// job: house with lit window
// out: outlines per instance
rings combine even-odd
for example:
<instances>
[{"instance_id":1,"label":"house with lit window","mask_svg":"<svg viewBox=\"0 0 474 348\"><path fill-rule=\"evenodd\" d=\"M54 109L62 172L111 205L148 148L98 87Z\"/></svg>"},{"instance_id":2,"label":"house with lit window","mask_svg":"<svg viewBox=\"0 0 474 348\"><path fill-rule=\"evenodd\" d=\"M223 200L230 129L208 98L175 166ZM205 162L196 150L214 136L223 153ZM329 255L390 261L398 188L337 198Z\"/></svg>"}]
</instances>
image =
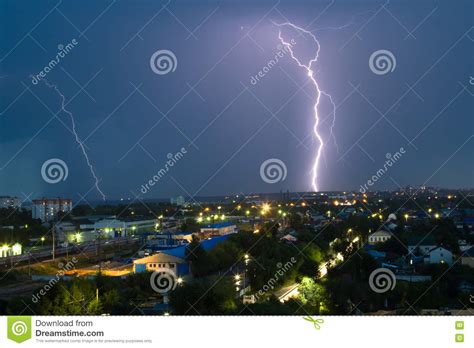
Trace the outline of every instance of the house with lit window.
<instances>
[{"instance_id":1,"label":"house with lit window","mask_svg":"<svg viewBox=\"0 0 474 348\"><path fill-rule=\"evenodd\" d=\"M189 267L187 263L185 258L175 256L162 252L143 258L134 261L133 269L135 273L161 271L165 269L171 271L178 277L185 276L189 274Z\"/></svg>"},{"instance_id":2,"label":"house with lit window","mask_svg":"<svg viewBox=\"0 0 474 348\"><path fill-rule=\"evenodd\" d=\"M373 233L368 236L368 242L369 244L373 244L382 243L387 241L392 238L393 234L390 232L382 230L380 230Z\"/></svg>"},{"instance_id":3,"label":"house with lit window","mask_svg":"<svg viewBox=\"0 0 474 348\"><path fill-rule=\"evenodd\" d=\"M445 263L449 265L452 265L453 261L453 256L452 252L440 246L437 246L429 251L424 257L424 263L427 264L443 264Z\"/></svg>"}]
</instances>

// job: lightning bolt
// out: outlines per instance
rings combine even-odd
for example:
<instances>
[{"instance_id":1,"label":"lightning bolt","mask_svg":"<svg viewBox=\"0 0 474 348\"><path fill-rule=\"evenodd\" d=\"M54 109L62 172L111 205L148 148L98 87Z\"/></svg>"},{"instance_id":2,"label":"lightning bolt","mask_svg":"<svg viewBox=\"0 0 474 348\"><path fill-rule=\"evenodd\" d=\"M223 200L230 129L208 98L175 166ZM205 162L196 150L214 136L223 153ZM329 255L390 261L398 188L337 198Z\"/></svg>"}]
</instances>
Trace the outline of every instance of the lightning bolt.
<instances>
[{"instance_id":1,"label":"lightning bolt","mask_svg":"<svg viewBox=\"0 0 474 348\"><path fill-rule=\"evenodd\" d=\"M91 174L95 182L94 186L105 202L106 196L100 188L99 185L99 180L95 172L93 165L92 165L85 147L76 130L76 125L74 117L72 113L66 109L66 99L57 86L49 83L46 79L42 79L46 86L52 89L60 96L61 100L61 110L69 116L71 121L72 127L72 131L74 135L76 143L78 144L80 148L88 166Z\"/></svg>"},{"instance_id":2,"label":"lightning bolt","mask_svg":"<svg viewBox=\"0 0 474 348\"><path fill-rule=\"evenodd\" d=\"M316 45L316 52L314 57L310 59L306 64L302 63L295 55L292 49L292 45L282 37L281 29L279 30L278 37L281 43L287 50L292 58L298 65L300 67L305 69L308 76L316 89L316 101L314 105L314 115L315 119L314 130L315 136L319 142L319 146L317 150L312 170L312 187L315 192L319 191L318 186L318 172L321 155L325 144L323 138L319 132L319 128L321 121L318 111L321 97L321 95L327 97L332 106L332 122L330 128L330 133L337 150L338 147L333 130L336 122L336 106L331 96L331 95L320 89L319 85L315 78L315 73L313 69L313 64L315 64L319 58L320 44L318 40L314 34L307 30L295 25L289 21L281 24L273 23L279 27L283 27L287 26L292 28L301 33L309 35L314 41Z\"/></svg>"}]
</instances>

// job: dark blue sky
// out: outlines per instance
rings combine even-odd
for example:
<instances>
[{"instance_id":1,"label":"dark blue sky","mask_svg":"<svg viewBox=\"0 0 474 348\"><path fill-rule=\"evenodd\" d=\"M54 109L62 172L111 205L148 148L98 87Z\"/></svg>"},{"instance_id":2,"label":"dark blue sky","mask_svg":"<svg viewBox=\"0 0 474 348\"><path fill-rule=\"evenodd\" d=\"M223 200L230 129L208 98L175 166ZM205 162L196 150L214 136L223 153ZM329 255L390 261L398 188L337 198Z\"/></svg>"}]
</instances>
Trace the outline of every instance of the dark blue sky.
<instances>
[{"instance_id":1,"label":"dark blue sky","mask_svg":"<svg viewBox=\"0 0 474 348\"><path fill-rule=\"evenodd\" d=\"M68 114L62 113L51 119L61 106L60 96L43 83L33 85L28 75L39 73L57 53L59 44L65 45L75 38L78 43L46 76L48 83L57 85L68 101L76 95L66 108L75 116L78 136L85 144L102 190L109 199L132 196L165 165L168 153L177 153L183 146L187 153L143 197L152 198L185 195L197 196L239 193L311 190L311 169L318 144L312 133L315 90L304 73L287 54L254 85L250 79L266 66L278 50L278 28L273 24L288 21L308 29L319 39L322 48L316 67L319 86L331 95L338 106L334 132L339 145L339 154L329 138L330 117L319 128L326 142L320 167L318 184L321 190L356 190L385 165L386 153L394 153L402 147L407 151L372 188L383 189L422 184L456 188L473 186L473 81L473 5L471 1L391 1L383 7L384 1L173 1L163 10L164 1L10 1L0 0L0 112L0 194L44 196L59 195L76 198L86 193L91 201L100 197L80 148L69 130L72 126ZM67 164L69 171L67 180L49 185L41 176L41 165L50 158L59 158ZM270 158L280 159L287 167L286 180L273 184L265 183L260 176L260 164ZM171 50L177 58L176 71L163 75L154 74L150 66L150 58L157 50ZM396 69L384 75L374 74L369 67L369 56L380 49L391 51L396 59ZM300 52L307 53L314 49L313 41L295 35ZM319 110L323 116L330 114L329 104L324 99ZM82 92L75 94L94 76Z\"/></svg>"}]
</instances>

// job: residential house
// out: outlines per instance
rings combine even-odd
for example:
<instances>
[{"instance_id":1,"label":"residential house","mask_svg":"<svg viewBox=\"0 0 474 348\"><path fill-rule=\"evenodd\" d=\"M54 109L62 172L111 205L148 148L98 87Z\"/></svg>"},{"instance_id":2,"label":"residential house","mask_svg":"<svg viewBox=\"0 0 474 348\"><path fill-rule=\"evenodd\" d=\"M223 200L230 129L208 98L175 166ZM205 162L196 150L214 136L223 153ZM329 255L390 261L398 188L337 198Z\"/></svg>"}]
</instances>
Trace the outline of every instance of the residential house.
<instances>
[{"instance_id":1,"label":"residential house","mask_svg":"<svg viewBox=\"0 0 474 348\"><path fill-rule=\"evenodd\" d=\"M463 253L462 252L461 260L461 264L464 265L474 268L474 247L472 247Z\"/></svg>"},{"instance_id":2,"label":"residential house","mask_svg":"<svg viewBox=\"0 0 474 348\"><path fill-rule=\"evenodd\" d=\"M441 264L445 263L449 265L452 265L453 261L453 256L452 252L440 246L437 246L429 251L424 257L424 263L433 264Z\"/></svg>"},{"instance_id":3,"label":"residential house","mask_svg":"<svg viewBox=\"0 0 474 348\"><path fill-rule=\"evenodd\" d=\"M437 244L433 236L429 235L424 236L412 237L408 239L408 253L414 255L425 255L431 250L437 246Z\"/></svg>"},{"instance_id":4,"label":"residential house","mask_svg":"<svg viewBox=\"0 0 474 348\"><path fill-rule=\"evenodd\" d=\"M393 234L390 232L382 230L380 230L373 233L368 236L368 242L369 244L373 244L382 243L387 241L392 238Z\"/></svg>"}]
</instances>

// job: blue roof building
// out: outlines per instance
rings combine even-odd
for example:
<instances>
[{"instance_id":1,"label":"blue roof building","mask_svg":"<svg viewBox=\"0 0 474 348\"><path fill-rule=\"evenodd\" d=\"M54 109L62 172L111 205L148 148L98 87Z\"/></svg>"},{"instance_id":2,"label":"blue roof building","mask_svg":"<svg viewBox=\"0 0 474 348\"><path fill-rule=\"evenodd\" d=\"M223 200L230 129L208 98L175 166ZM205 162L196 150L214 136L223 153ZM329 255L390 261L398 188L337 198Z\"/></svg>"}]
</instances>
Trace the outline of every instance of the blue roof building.
<instances>
[{"instance_id":1,"label":"blue roof building","mask_svg":"<svg viewBox=\"0 0 474 348\"><path fill-rule=\"evenodd\" d=\"M169 271L170 270L178 277L187 276L190 272L189 265L186 260L186 250L187 246L183 245L172 249L162 251L156 254L136 260L134 262L134 272L137 273L149 271L154 271L159 272L165 269ZM214 248L218 244L228 239L230 234L219 236L201 241L200 244L204 250L208 251Z\"/></svg>"}]
</instances>

